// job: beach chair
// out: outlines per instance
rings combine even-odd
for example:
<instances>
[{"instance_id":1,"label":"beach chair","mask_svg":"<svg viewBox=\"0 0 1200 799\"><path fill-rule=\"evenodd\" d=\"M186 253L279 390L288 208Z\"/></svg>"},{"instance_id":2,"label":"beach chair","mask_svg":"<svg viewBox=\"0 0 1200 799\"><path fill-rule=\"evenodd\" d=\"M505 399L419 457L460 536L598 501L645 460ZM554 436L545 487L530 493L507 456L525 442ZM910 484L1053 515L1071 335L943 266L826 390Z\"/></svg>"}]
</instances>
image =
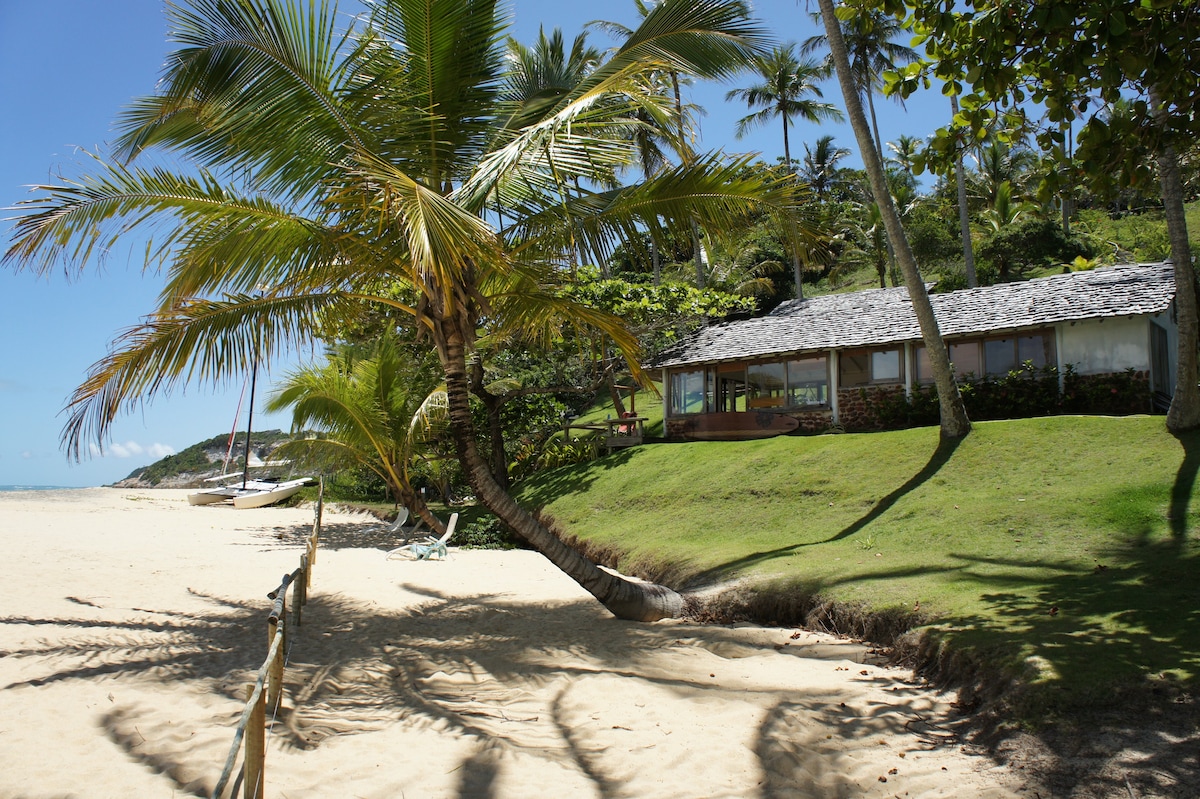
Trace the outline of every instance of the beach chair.
<instances>
[{"instance_id":1,"label":"beach chair","mask_svg":"<svg viewBox=\"0 0 1200 799\"><path fill-rule=\"evenodd\" d=\"M369 533L384 532L391 534L402 534L404 525L407 521L410 514L407 507L399 507L397 517L390 525L384 525L368 528L365 532Z\"/></svg>"},{"instance_id":2,"label":"beach chair","mask_svg":"<svg viewBox=\"0 0 1200 799\"><path fill-rule=\"evenodd\" d=\"M410 543L387 552L387 558L402 557L419 560L445 559L448 555L447 544L454 532L459 515L458 513L452 513L445 532L439 539L429 536L417 542Z\"/></svg>"}]
</instances>

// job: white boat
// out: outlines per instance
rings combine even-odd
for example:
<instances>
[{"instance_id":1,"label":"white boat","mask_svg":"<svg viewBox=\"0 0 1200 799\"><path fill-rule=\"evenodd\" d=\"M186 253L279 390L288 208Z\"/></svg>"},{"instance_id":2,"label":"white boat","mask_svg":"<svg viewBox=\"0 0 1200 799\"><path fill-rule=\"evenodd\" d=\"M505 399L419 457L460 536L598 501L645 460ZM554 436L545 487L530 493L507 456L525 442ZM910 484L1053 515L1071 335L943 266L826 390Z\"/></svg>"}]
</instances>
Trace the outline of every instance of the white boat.
<instances>
[{"instance_id":1,"label":"white boat","mask_svg":"<svg viewBox=\"0 0 1200 799\"><path fill-rule=\"evenodd\" d=\"M312 480L307 477L284 481L249 479L249 468L285 464L286 460L266 464L255 456L251 448L251 427L257 369L257 358L250 375L250 410L246 429L245 464L240 484L229 484L213 488L199 490L188 495L189 505L205 505L230 502L238 509L264 507L281 501L295 494ZM223 469L228 468L233 446L233 432L231 434ZM207 481L231 479L239 475L223 474ZM239 399L238 414L242 405Z\"/></svg>"},{"instance_id":2,"label":"white boat","mask_svg":"<svg viewBox=\"0 0 1200 799\"><path fill-rule=\"evenodd\" d=\"M203 505L230 502L238 509L261 507L276 503L293 495L312 480L307 477L282 482L269 480L246 480L244 484L230 485L196 491L188 495L189 505Z\"/></svg>"},{"instance_id":3,"label":"white boat","mask_svg":"<svg viewBox=\"0 0 1200 799\"><path fill-rule=\"evenodd\" d=\"M271 485L258 490L241 493L233 498L233 504L235 508L242 509L262 507L276 503L294 495L303 487L312 481L308 477L276 483L267 483L263 481L255 481L263 485Z\"/></svg>"}]
</instances>

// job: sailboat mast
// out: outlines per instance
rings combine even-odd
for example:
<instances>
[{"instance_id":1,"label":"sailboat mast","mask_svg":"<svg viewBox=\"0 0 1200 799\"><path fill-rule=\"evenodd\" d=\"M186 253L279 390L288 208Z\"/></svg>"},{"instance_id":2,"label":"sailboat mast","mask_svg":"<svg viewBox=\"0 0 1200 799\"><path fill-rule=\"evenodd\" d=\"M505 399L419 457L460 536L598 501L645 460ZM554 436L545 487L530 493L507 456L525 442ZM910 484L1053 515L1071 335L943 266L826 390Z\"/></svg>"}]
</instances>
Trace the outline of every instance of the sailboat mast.
<instances>
[{"instance_id":1,"label":"sailboat mast","mask_svg":"<svg viewBox=\"0 0 1200 799\"><path fill-rule=\"evenodd\" d=\"M251 434L255 394L258 359L256 352L252 362L252 367L250 389L250 401L248 411L248 418L246 432L245 455L242 488L245 489L247 485L250 465L251 439Z\"/></svg>"}]
</instances>

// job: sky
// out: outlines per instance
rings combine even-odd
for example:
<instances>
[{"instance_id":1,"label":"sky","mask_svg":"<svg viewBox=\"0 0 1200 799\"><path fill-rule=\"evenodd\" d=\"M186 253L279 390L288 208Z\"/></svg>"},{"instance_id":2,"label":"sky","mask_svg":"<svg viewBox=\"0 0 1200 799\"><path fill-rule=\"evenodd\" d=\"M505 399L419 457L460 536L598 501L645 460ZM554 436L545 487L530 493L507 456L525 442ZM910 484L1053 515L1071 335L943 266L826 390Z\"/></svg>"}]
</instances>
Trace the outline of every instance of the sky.
<instances>
[{"instance_id":1,"label":"sky","mask_svg":"<svg viewBox=\"0 0 1200 799\"><path fill-rule=\"evenodd\" d=\"M123 330L135 325L155 306L163 278L143 268L143 239L126 241L79 273L38 276L11 263L0 268L0 486L19 485L80 487L110 484L168 454L233 429L243 381L217 386L191 384L132 408L116 421L104 452L88 452L80 463L69 460L60 445L64 407L75 389ZM151 94L170 46L162 0L0 0L0 208L7 209L32 196L28 186L80 173L89 152L102 151L119 110L137 96ZM763 127L740 140L735 138L736 121L749 112L742 101L725 101L726 91L751 82L747 75L724 84L694 84L684 100L703 106L701 149L760 153L768 162L783 155L780 125ZM579 3L560 0L514 0L512 36L528 44L540 28L561 27L569 40L596 16L631 26L636 22L633 2ZM888 142L904 134L924 138L947 119L949 107L938 93L912 98L904 109L889 101L877 102L882 138ZM802 41L818 32L805 4L796 0L753 0L754 12L780 42ZM261 407L273 381L315 355L309 351L291 353L260 374L254 428L289 428L288 415L266 415ZM854 152L846 164L860 164L849 125L799 123L792 131L792 157L803 157L803 144L827 133ZM4 210L0 246L6 251L11 241L13 211ZM841 96L834 80L823 85L826 98L841 107ZM590 43L605 47L611 43L598 32L591 35ZM245 408L236 426L245 426Z\"/></svg>"}]
</instances>

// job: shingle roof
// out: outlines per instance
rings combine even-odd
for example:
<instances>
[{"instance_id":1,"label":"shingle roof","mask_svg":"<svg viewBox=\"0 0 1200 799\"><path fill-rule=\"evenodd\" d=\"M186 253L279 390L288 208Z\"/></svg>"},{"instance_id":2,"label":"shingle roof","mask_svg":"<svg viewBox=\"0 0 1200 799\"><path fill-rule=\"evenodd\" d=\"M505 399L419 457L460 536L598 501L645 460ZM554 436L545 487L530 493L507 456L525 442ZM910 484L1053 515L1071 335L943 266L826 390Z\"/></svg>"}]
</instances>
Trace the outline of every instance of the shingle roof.
<instances>
[{"instance_id":1,"label":"shingle roof","mask_svg":"<svg viewBox=\"0 0 1200 799\"><path fill-rule=\"evenodd\" d=\"M922 336L905 287L817 297L785 303L764 317L715 325L662 353L652 365L667 367L831 349L882 345L920 340ZM1174 295L1173 268L1169 263L1113 267L932 295L931 302L944 338L1032 327L1094 318L1161 313L1169 307Z\"/></svg>"}]
</instances>

